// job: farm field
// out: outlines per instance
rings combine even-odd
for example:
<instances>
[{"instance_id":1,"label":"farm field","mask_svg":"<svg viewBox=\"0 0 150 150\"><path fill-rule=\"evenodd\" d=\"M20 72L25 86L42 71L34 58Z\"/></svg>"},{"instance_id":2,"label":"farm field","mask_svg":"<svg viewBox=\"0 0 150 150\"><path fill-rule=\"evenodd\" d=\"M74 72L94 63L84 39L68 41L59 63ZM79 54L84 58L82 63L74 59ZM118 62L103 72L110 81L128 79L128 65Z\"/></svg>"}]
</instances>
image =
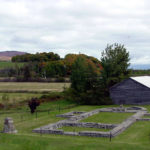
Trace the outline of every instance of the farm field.
<instances>
[{"instance_id":1,"label":"farm field","mask_svg":"<svg viewBox=\"0 0 150 150\"><path fill-rule=\"evenodd\" d=\"M52 100L55 94L59 95L59 93L57 94L58 91L63 91L64 87L69 87L70 85L70 83L50 83L26 82L0 82L0 103L8 106L11 105L13 105L14 106L22 104L21 105L27 104L27 101L34 97L38 98L42 96L43 94L46 95L50 93L51 93L52 98Z\"/></svg>"},{"instance_id":2,"label":"farm field","mask_svg":"<svg viewBox=\"0 0 150 150\"><path fill-rule=\"evenodd\" d=\"M15 104L16 103L25 101L29 100L34 97L38 98L39 97L43 95L39 93L0 93L0 103L5 104L5 103L9 104L13 104L11 103Z\"/></svg>"},{"instance_id":3,"label":"farm field","mask_svg":"<svg viewBox=\"0 0 150 150\"><path fill-rule=\"evenodd\" d=\"M0 128L2 131L3 125L3 121L6 116L12 117L14 120L16 128L19 132L16 134L1 134L0 146L0 150L44 150L55 150L59 149L64 150L107 150L149 150L150 140L150 122L137 122L135 123L121 134L118 136L112 139L111 143L108 138L104 138L82 137L71 136L57 135L49 135L45 134L39 135L41 134L32 133L32 129L51 123L64 119L56 117L57 114L61 114L66 112L75 111L89 111L98 108L109 107L113 106L76 106L72 108L59 110L58 107L59 106L62 108L73 104L62 100L40 105L38 109L42 109L53 108L53 111L47 112L41 112L37 114L37 119L35 114L32 115L28 112L23 112L23 110L28 110L27 106L22 107L22 113L18 110L14 110L13 109L14 113L8 114L4 114L4 110L0 117ZM105 119L104 114L103 117L97 116L100 120ZM109 118L110 122L112 121L114 117L112 112L112 117ZM150 106L146 106L148 109L150 112ZM122 117L126 117L124 113L122 113Z\"/></svg>"},{"instance_id":4,"label":"farm field","mask_svg":"<svg viewBox=\"0 0 150 150\"><path fill-rule=\"evenodd\" d=\"M15 93L20 92L38 92L36 93L41 92L55 92L53 91L57 92L55 91L59 92L62 91L65 86L66 88L70 86L70 83L50 83L34 82L0 82L0 92L17 92Z\"/></svg>"}]
</instances>

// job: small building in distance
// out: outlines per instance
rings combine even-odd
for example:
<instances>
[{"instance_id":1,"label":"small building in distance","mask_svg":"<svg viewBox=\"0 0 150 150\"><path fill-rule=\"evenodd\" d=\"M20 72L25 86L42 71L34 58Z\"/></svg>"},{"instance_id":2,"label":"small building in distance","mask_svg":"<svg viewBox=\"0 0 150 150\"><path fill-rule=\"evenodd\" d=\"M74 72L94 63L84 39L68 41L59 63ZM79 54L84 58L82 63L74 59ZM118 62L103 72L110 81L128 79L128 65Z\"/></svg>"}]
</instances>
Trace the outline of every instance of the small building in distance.
<instances>
[{"instance_id":1,"label":"small building in distance","mask_svg":"<svg viewBox=\"0 0 150 150\"><path fill-rule=\"evenodd\" d=\"M138 77L131 77L111 87L109 91L110 92L110 96L114 104L150 104L150 76L140 76Z\"/></svg>"}]
</instances>

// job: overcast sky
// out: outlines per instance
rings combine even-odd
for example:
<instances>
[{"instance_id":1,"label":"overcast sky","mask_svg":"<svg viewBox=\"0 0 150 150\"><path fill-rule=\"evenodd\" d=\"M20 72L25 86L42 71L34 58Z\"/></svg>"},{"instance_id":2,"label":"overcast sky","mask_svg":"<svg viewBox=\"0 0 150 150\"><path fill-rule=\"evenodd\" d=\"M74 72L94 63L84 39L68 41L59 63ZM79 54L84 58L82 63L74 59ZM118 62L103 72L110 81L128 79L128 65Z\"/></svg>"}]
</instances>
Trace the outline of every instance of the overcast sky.
<instances>
[{"instance_id":1,"label":"overcast sky","mask_svg":"<svg viewBox=\"0 0 150 150\"><path fill-rule=\"evenodd\" d=\"M107 44L119 43L124 44L127 49L130 53L131 61L132 64L150 64L150 0L0 0L0 51L9 50L16 50L30 52L32 53L46 51L52 51L58 53L62 57L68 53L83 53L100 58L101 51L104 50Z\"/></svg>"}]
</instances>

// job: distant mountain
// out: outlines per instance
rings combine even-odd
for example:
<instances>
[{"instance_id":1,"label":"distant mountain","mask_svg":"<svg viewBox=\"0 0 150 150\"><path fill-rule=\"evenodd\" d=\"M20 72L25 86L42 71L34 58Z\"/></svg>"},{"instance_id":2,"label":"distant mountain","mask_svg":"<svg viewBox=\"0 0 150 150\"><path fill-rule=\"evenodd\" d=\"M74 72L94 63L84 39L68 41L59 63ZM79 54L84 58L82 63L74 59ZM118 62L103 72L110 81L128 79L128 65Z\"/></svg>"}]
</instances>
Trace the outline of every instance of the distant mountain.
<instances>
[{"instance_id":1,"label":"distant mountain","mask_svg":"<svg viewBox=\"0 0 150 150\"><path fill-rule=\"evenodd\" d=\"M15 51L4 51L0 52L0 61L10 61L13 56L27 54L25 52Z\"/></svg>"}]
</instances>

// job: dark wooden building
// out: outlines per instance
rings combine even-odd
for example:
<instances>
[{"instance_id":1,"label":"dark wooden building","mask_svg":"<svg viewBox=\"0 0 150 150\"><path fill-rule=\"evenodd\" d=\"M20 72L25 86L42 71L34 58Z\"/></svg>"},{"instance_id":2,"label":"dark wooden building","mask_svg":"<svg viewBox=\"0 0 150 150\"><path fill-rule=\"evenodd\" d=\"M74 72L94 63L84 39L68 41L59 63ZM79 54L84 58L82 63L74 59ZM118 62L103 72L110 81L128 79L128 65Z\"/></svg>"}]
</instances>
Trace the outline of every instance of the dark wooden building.
<instances>
[{"instance_id":1,"label":"dark wooden building","mask_svg":"<svg viewBox=\"0 0 150 150\"><path fill-rule=\"evenodd\" d=\"M109 93L110 91L110 96L114 104L150 104L150 76L142 76L138 77L131 77L117 84L110 88Z\"/></svg>"}]
</instances>

